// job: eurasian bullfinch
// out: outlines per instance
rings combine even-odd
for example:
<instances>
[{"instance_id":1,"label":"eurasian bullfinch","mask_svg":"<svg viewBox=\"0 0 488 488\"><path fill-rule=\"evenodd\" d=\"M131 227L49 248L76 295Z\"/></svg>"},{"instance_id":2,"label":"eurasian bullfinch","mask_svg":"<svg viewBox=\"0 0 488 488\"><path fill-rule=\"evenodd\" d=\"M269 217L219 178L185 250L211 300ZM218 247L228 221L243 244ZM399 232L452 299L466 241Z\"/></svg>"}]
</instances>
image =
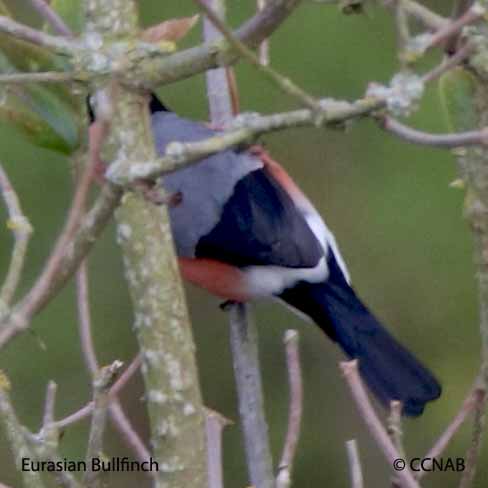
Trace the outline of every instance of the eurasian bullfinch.
<instances>
[{"instance_id":1,"label":"eurasian bullfinch","mask_svg":"<svg viewBox=\"0 0 488 488\"><path fill-rule=\"evenodd\" d=\"M164 177L164 186L169 193L181 195L180 202L169 207L172 229L183 278L226 300L241 301L272 297L278 299L314 322L334 341L338 344L349 358L358 358L361 377L381 402L387 406L392 399L401 401L405 415L416 416L421 414L426 403L439 397L441 390L440 385L429 371L383 327L360 300L351 286L349 274L334 237L314 207L282 167L265 154L254 154L248 151L226 150ZM152 123L157 150L162 155L168 143L196 141L214 136L217 132L200 123L185 119L169 111L153 96L151 101Z\"/></svg>"}]
</instances>

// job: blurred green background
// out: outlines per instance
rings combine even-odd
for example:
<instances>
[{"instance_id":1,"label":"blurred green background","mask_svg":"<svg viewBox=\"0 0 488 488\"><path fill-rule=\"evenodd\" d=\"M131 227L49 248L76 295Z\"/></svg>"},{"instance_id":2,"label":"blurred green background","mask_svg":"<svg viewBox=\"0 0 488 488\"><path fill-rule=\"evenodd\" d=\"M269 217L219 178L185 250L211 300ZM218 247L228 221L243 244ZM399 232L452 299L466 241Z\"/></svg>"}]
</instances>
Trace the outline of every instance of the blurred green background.
<instances>
[{"instance_id":1,"label":"blurred green background","mask_svg":"<svg viewBox=\"0 0 488 488\"><path fill-rule=\"evenodd\" d=\"M359 294L393 332L432 368L443 384L443 395L420 419L404 421L406 447L411 457L423 456L457 411L476 374L479 357L476 288L469 230L462 217L463 192L447 187L456 176L454 159L448 152L411 146L381 132L371 121L361 121L345 132L314 129L293 130L263 138L272 155L293 175L323 215L338 240ZM287 327L300 330L305 392L303 427L294 477L296 487L344 487L349 485L345 440L357 438L367 486L388 487L390 469L359 419L348 390L338 371L339 351L318 331L274 303L260 303L254 309L259 328L267 412L275 460L280 453L286 426L288 394L282 337ZM397 68L393 20L389 13L372 5L363 16L343 16L335 7L306 1L271 39L271 63L314 95L352 99L362 95L369 81L387 82ZM46 385L51 378L60 385L56 414L60 418L83 405L90 396L90 379L83 365L78 338L73 285L69 287L35 319L35 332L18 337L0 356L0 366L12 380L12 397L22 422L34 430L39 426ZM29 252L21 294L33 283L62 225L70 199L70 173L68 161L57 154L34 147L7 124L0 125L0 158L12 179L35 230ZM206 404L237 422L224 433L226 486L231 488L247 486L228 343L227 323L215 300L198 289L186 289L194 326L202 388ZM100 361L131 360L137 349L131 328L132 314L112 225L97 245L89 260L95 341ZM294 108L293 102L262 80L249 65L239 64L237 72L243 110L270 112ZM207 118L204 75L159 90L167 105L190 118ZM194 14L196 10L191 0L166 1L140 0L143 23L149 25L170 17ZM426 130L445 131L435 86L430 87L421 108L409 122ZM147 436L142 383L139 376L129 384L121 397L140 434ZM62 454L70 459L84 459L88 421L69 427L62 440ZM0 481L15 487L21 486L4 435L0 431ZM229 1L229 21L234 27L254 12L254 1ZM115 473L106 477L109 487L149 486L142 476ZM456 487L459 474L436 473L426 476L424 487ZM10 4L20 20L37 26L40 20L29 9L28 0L12 0ZM471 438L468 424L449 447L446 456L463 456ZM4 225L0 230L0 270L6 270L13 241ZM115 432L110 428L106 450L112 455L128 454ZM483 451L476 486L486 486L488 452ZM201 24L181 44L181 48L200 41ZM428 4L447 16L451 2L439 0Z\"/></svg>"}]
</instances>

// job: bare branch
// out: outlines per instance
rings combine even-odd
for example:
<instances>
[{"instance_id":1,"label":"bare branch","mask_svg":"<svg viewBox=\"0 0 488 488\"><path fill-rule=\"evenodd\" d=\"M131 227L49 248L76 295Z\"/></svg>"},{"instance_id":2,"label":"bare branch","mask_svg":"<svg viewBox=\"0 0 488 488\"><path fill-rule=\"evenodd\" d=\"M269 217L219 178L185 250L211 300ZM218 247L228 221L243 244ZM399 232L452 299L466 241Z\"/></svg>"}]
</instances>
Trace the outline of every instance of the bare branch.
<instances>
[{"instance_id":1,"label":"bare branch","mask_svg":"<svg viewBox=\"0 0 488 488\"><path fill-rule=\"evenodd\" d=\"M68 37L72 37L73 33L63 20L51 6L44 0L30 0L31 4L37 11L51 26L58 34Z\"/></svg>"},{"instance_id":2,"label":"bare branch","mask_svg":"<svg viewBox=\"0 0 488 488\"><path fill-rule=\"evenodd\" d=\"M359 376L358 369L358 360L353 360L348 362L341 362L340 367L349 386L354 400L361 416L374 439L390 465L393 466L395 460L401 458L400 454L392 442L372 406ZM404 488L420 488L410 470L407 468L402 471L398 471L398 477Z\"/></svg>"},{"instance_id":3,"label":"bare branch","mask_svg":"<svg viewBox=\"0 0 488 488\"><path fill-rule=\"evenodd\" d=\"M209 19L223 35L225 38L238 53L256 67L260 73L264 75L267 79L280 88L285 93L295 98L303 105L315 111L319 111L321 107L318 100L308 94L297 85L287 78L286 78L270 67L261 64L258 58L251 49L250 49L232 33L232 32L215 14L205 3L203 0L194 0L205 13Z\"/></svg>"},{"instance_id":4,"label":"bare branch","mask_svg":"<svg viewBox=\"0 0 488 488\"><path fill-rule=\"evenodd\" d=\"M449 20L439 15L423 5L413 0L386 0L384 4L394 7L401 1L403 5L403 9L411 16L425 25L429 30L436 31L446 26L449 22Z\"/></svg>"},{"instance_id":5,"label":"bare branch","mask_svg":"<svg viewBox=\"0 0 488 488\"><path fill-rule=\"evenodd\" d=\"M425 460L439 458L451 440L468 417L474 410L479 401L478 398L479 394L477 388L473 388L465 400L460 410L433 446L424 457ZM420 470L416 475L419 480L430 471L426 470ZM432 462L427 461L429 467Z\"/></svg>"},{"instance_id":6,"label":"bare branch","mask_svg":"<svg viewBox=\"0 0 488 488\"><path fill-rule=\"evenodd\" d=\"M44 428L50 425L54 422L54 414L56 397L57 389L57 385L54 381L50 381L47 387L45 403L44 409L43 424L43 428Z\"/></svg>"},{"instance_id":7,"label":"bare branch","mask_svg":"<svg viewBox=\"0 0 488 488\"><path fill-rule=\"evenodd\" d=\"M276 484L276 488L288 488L291 484L291 477L294 459L299 439L303 405L303 391L299 352L299 336L297 331L293 330L287 330L284 339L286 352L289 386L289 408L288 427L284 447L278 469Z\"/></svg>"},{"instance_id":8,"label":"bare branch","mask_svg":"<svg viewBox=\"0 0 488 488\"><path fill-rule=\"evenodd\" d=\"M400 456L403 460L407 459L403 443L403 435L401 417L402 409L402 405L400 401L394 400L390 402L390 414L388 418L387 431ZM398 477L395 472L392 477L392 488L395 488L402 485L398 481Z\"/></svg>"},{"instance_id":9,"label":"bare branch","mask_svg":"<svg viewBox=\"0 0 488 488\"><path fill-rule=\"evenodd\" d=\"M274 488L274 482L272 460L268 437L268 428L265 418L257 343L257 332L255 324L250 319L247 309L248 305L240 303L234 303L229 306L230 332L230 337L234 371L239 403L239 411L242 425L248 469L251 485L262 488Z\"/></svg>"},{"instance_id":10,"label":"bare branch","mask_svg":"<svg viewBox=\"0 0 488 488\"><path fill-rule=\"evenodd\" d=\"M460 147L476 145L483 146L488 144L488 128L479 130L448 134L432 134L411 128L401 123L392 117L387 116L379 119L380 127L393 134L410 143L450 149Z\"/></svg>"},{"instance_id":11,"label":"bare branch","mask_svg":"<svg viewBox=\"0 0 488 488\"><path fill-rule=\"evenodd\" d=\"M483 18L485 12L483 8L473 7L468 10L460 17L452 22L450 22L445 26L437 31L430 40L429 47L435 47L449 40L453 36L460 32L466 25L472 24Z\"/></svg>"},{"instance_id":12,"label":"bare branch","mask_svg":"<svg viewBox=\"0 0 488 488\"><path fill-rule=\"evenodd\" d=\"M10 35L18 39L21 39L52 50L55 52L62 54L72 54L78 50L79 50L80 46L78 42L57 36L53 36L19 23L5 16L0 16L0 32Z\"/></svg>"},{"instance_id":13,"label":"bare branch","mask_svg":"<svg viewBox=\"0 0 488 488\"><path fill-rule=\"evenodd\" d=\"M69 244L73 239L80 226L85 210L85 204L92 181L97 160L96 158L90 157L79 180L64 227L48 260L40 276L26 298L24 305L25 313L28 317L32 316L37 307L39 302L49 289L52 282L56 280L58 275Z\"/></svg>"},{"instance_id":14,"label":"bare branch","mask_svg":"<svg viewBox=\"0 0 488 488\"><path fill-rule=\"evenodd\" d=\"M205 420L207 448L207 453L208 475L209 475L208 484L209 488L224 488L223 479L222 445L222 433L224 428L228 425L233 424L230 420L213 410L207 409Z\"/></svg>"},{"instance_id":15,"label":"bare branch","mask_svg":"<svg viewBox=\"0 0 488 488\"><path fill-rule=\"evenodd\" d=\"M111 365L103 368L95 375L93 382L93 402L94 406L90 431L86 458L87 470L84 476L84 484L89 488L97 488L101 486L101 482L99 478L100 470L92 470L92 461L95 459L100 459L103 451L103 438L106 426L107 412L110 400L110 387L123 364L119 361L114 361Z\"/></svg>"},{"instance_id":16,"label":"bare branch","mask_svg":"<svg viewBox=\"0 0 488 488\"><path fill-rule=\"evenodd\" d=\"M25 297L0 324L0 349L14 337L29 328L31 317L42 309L59 291L76 270L80 263L92 248L98 236L106 226L119 202L121 195L121 190L113 185L105 185L91 209L82 220L78 231L67 243L57 265L57 272L53 274L46 281L46 275L42 275L29 293Z\"/></svg>"},{"instance_id":17,"label":"bare branch","mask_svg":"<svg viewBox=\"0 0 488 488\"><path fill-rule=\"evenodd\" d=\"M402 405L400 401L395 400L390 402L390 415L388 419L388 432L398 452L403 459L407 458L405 452L403 445L403 439L402 441L403 434L401 422Z\"/></svg>"},{"instance_id":18,"label":"bare branch","mask_svg":"<svg viewBox=\"0 0 488 488\"><path fill-rule=\"evenodd\" d=\"M397 34L397 41L400 61L405 69L407 63L407 59L405 55L410 38L410 31L409 27L407 11L405 9L403 1L396 1L395 10L395 22Z\"/></svg>"},{"instance_id":19,"label":"bare branch","mask_svg":"<svg viewBox=\"0 0 488 488\"><path fill-rule=\"evenodd\" d=\"M259 44L259 60L262 65L268 66L270 57L269 53L270 49L270 43L268 37ZM266 6L268 0L257 0L257 5L258 11L263 10Z\"/></svg>"},{"instance_id":20,"label":"bare branch","mask_svg":"<svg viewBox=\"0 0 488 488\"><path fill-rule=\"evenodd\" d=\"M37 471L21 469L22 465L22 458L36 459L25 437L23 428L20 424L15 413L8 391L10 386L7 377L0 370L0 421L3 425L5 434L10 444L15 460L15 464L17 468L21 473L23 482L25 488L44 488L45 484Z\"/></svg>"},{"instance_id":21,"label":"bare branch","mask_svg":"<svg viewBox=\"0 0 488 488\"><path fill-rule=\"evenodd\" d=\"M108 396L110 401L111 400L116 397L138 370L140 368L142 360L140 355L138 355L120 376L110 389ZM94 409L94 403L91 401L77 411L63 419L59 420L54 423L55 427L61 429L86 418L91 415Z\"/></svg>"},{"instance_id":22,"label":"bare branch","mask_svg":"<svg viewBox=\"0 0 488 488\"><path fill-rule=\"evenodd\" d=\"M7 313L21 277L23 269L28 244L32 230L31 224L22 211L18 197L8 177L0 163L0 190L6 206L9 218L7 225L12 230L15 240L11 258L7 275L0 291L0 319Z\"/></svg>"},{"instance_id":23,"label":"bare branch","mask_svg":"<svg viewBox=\"0 0 488 488\"><path fill-rule=\"evenodd\" d=\"M226 67L221 67L206 72L206 77L207 97L209 101L210 117L211 122L214 127L225 127L233 117L232 100L230 93ZM208 17L204 17L204 26L203 33L205 41L210 42L215 41L221 37L220 32L209 19ZM225 19L225 4L224 0L203 0L207 6L213 10L219 18Z\"/></svg>"},{"instance_id":24,"label":"bare branch","mask_svg":"<svg viewBox=\"0 0 488 488\"><path fill-rule=\"evenodd\" d=\"M78 309L80 341L84 358L88 369L93 376L98 371L99 367L94 347L91 331L91 317L89 301L88 281L87 268L86 263L82 262L76 276L77 299ZM119 432L125 442L134 453L136 457L139 461L145 461L149 459L150 453L133 427L126 415L118 398L114 398L109 406L110 417L115 427Z\"/></svg>"},{"instance_id":25,"label":"bare branch","mask_svg":"<svg viewBox=\"0 0 488 488\"><path fill-rule=\"evenodd\" d=\"M451 14L450 18L452 22L459 18L472 6L473 0L454 0ZM445 53L451 54L457 50L459 42L459 33L458 35L454 35L446 42L445 49Z\"/></svg>"},{"instance_id":26,"label":"bare branch","mask_svg":"<svg viewBox=\"0 0 488 488\"><path fill-rule=\"evenodd\" d=\"M235 127L224 131L215 136L198 142L188 143L173 142L168 145L164 156L149 164L140 164L132 166L129 174L124 174L120 167L110 165L106 175L114 183L124 185L132 183L139 179L152 179L178 170L208 156L246 142L252 142L258 135L294 127L314 126L318 125L333 127L352 119L363 117L384 107L385 101L369 97L351 103L347 102L328 99L321 100L322 112L320 122L312 110L305 109L264 116L256 114L243 114L231 125Z\"/></svg>"},{"instance_id":27,"label":"bare branch","mask_svg":"<svg viewBox=\"0 0 488 488\"><path fill-rule=\"evenodd\" d=\"M80 81L82 80L82 76L72 72L64 72L50 71L52 72L26 73L9 73L0 75L0 84L10 84L33 83L56 83L79 80Z\"/></svg>"},{"instance_id":28,"label":"bare branch","mask_svg":"<svg viewBox=\"0 0 488 488\"><path fill-rule=\"evenodd\" d=\"M361 465L357 443L355 439L346 441L346 445L349 464L350 470L351 484L351 488L363 488L364 486L362 470Z\"/></svg>"},{"instance_id":29,"label":"bare branch","mask_svg":"<svg viewBox=\"0 0 488 488\"><path fill-rule=\"evenodd\" d=\"M440 77L441 75L457 66L467 59L474 51L473 45L468 42L453 55L449 57L443 62L427 73L422 77L422 81L426 83L430 82Z\"/></svg>"}]
</instances>

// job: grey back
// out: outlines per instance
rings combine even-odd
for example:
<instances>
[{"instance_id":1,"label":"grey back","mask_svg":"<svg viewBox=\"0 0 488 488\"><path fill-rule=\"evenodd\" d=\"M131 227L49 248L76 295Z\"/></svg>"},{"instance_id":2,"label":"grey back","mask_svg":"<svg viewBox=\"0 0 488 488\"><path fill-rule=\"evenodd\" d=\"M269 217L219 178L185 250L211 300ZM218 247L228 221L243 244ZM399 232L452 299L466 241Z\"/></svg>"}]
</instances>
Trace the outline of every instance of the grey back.
<instances>
[{"instance_id":1,"label":"grey back","mask_svg":"<svg viewBox=\"0 0 488 488\"><path fill-rule=\"evenodd\" d=\"M164 182L165 189L170 193L182 192L182 203L169 208L172 229L178 255L182 257L194 257L196 245L201 237L209 233L220 219L223 207L231 195L237 182L248 173L262 167L262 162L257 158L245 153L238 153L228 150L204 159L197 163L186 168L166 176ZM185 142L198 141L218 134L219 133L197 122L182 118L171 112L158 112L151 116L157 151L160 155L164 154L167 144L174 141Z\"/></svg>"}]
</instances>

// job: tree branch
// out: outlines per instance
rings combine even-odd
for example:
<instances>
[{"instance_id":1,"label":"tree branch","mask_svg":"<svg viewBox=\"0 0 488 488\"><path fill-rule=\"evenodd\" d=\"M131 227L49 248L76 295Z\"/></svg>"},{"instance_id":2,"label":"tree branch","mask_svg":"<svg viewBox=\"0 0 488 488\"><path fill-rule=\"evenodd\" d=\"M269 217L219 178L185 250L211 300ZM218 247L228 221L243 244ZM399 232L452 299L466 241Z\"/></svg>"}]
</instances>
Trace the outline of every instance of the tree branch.
<instances>
[{"instance_id":1,"label":"tree branch","mask_svg":"<svg viewBox=\"0 0 488 488\"><path fill-rule=\"evenodd\" d=\"M80 44L76 41L57 36L53 36L19 23L5 16L0 16L0 32L10 35L18 39L21 39L52 50L56 53L70 55L79 50Z\"/></svg>"},{"instance_id":2,"label":"tree branch","mask_svg":"<svg viewBox=\"0 0 488 488\"><path fill-rule=\"evenodd\" d=\"M230 337L234 371L239 403L239 409L245 445L245 450L251 485L261 488L273 488L275 484L273 474L273 468L268 436L268 428L264 414L264 401L262 391L261 379L257 343L257 332L255 324L248 315L247 305L240 303L229 304Z\"/></svg>"},{"instance_id":3,"label":"tree branch","mask_svg":"<svg viewBox=\"0 0 488 488\"><path fill-rule=\"evenodd\" d=\"M449 149L468 146L484 146L488 145L488 128L472 131L458 133L438 134L432 134L411 128L401 123L392 117L387 116L379 118L379 123L381 128L406 141L414 144L430 146Z\"/></svg>"},{"instance_id":4,"label":"tree branch","mask_svg":"<svg viewBox=\"0 0 488 488\"><path fill-rule=\"evenodd\" d=\"M386 5L396 7L399 1L401 1L403 5L403 9L411 16L422 23L429 29L433 31L436 31L446 26L449 22L449 20L436 13L423 5L413 0L388 0L384 2Z\"/></svg>"},{"instance_id":5,"label":"tree branch","mask_svg":"<svg viewBox=\"0 0 488 488\"><path fill-rule=\"evenodd\" d=\"M61 35L68 37L72 37L73 33L63 20L51 6L44 0L30 0L30 2L36 11L50 24L54 31Z\"/></svg>"},{"instance_id":6,"label":"tree branch","mask_svg":"<svg viewBox=\"0 0 488 488\"><path fill-rule=\"evenodd\" d=\"M350 389L354 400L361 416L374 439L390 465L393 466L395 460L401 458L400 454L393 444L370 402L359 376L357 360L340 363L340 366ZM399 480L404 488L419 488L419 487L408 467L402 471L397 472Z\"/></svg>"},{"instance_id":7,"label":"tree branch","mask_svg":"<svg viewBox=\"0 0 488 488\"><path fill-rule=\"evenodd\" d=\"M0 75L0 84L13 84L36 83L58 83L70 81L81 80L83 78L81 74L77 74L73 72L66 72L50 71L52 72L24 73L9 73Z\"/></svg>"},{"instance_id":8,"label":"tree branch","mask_svg":"<svg viewBox=\"0 0 488 488\"><path fill-rule=\"evenodd\" d=\"M22 470L22 458L35 459L35 456L25 438L24 431L17 418L8 393L10 386L7 377L0 370L0 420L3 424L5 433L8 439L15 458L15 464L17 468L22 474L22 478L25 488L44 488L45 485L38 472L30 470Z\"/></svg>"},{"instance_id":9,"label":"tree branch","mask_svg":"<svg viewBox=\"0 0 488 488\"><path fill-rule=\"evenodd\" d=\"M81 221L78 232L64 245L63 254L59 258L56 274L49 274L49 280L44 273L41 276L28 294L14 307L9 315L4 320L0 321L0 349L13 338L30 327L30 319L55 297L59 291L74 273L81 262L89 252L110 219L115 208L118 204L121 196L121 190L115 186L106 184L91 209Z\"/></svg>"},{"instance_id":10,"label":"tree branch","mask_svg":"<svg viewBox=\"0 0 488 488\"><path fill-rule=\"evenodd\" d=\"M433 459L439 458L453 437L471 413L475 410L476 406L479 402L480 391L474 387L465 400L460 410L442 434L424 457L425 460L431 460L426 462L427 464L427 470L421 470L416 474L416 478L419 480L431 471L428 471Z\"/></svg>"},{"instance_id":11,"label":"tree branch","mask_svg":"<svg viewBox=\"0 0 488 488\"><path fill-rule=\"evenodd\" d=\"M233 47L226 42L205 42L203 45L194 47L153 61L153 71L148 70L146 81L146 86L150 88L162 84L168 84L189 77L193 75L219 66L230 65L237 60L238 56ZM264 9L258 12L233 33L234 37L250 48L256 47L265 39L270 36L298 5L301 0L270 0Z\"/></svg>"},{"instance_id":12,"label":"tree branch","mask_svg":"<svg viewBox=\"0 0 488 488\"><path fill-rule=\"evenodd\" d=\"M101 470L92 470L92 463L94 459L101 459L103 450L103 438L106 425L107 413L110 400L110 387L123 364L119 361L114 361L111 365L101 368L94 377L93 382L93 404L94 404L86 457L86 461L87 469L83 481L87 488L100 488L101 482L99 478Z\"/></svg>"},{"instance_id":13,"label":"tree branch","mask_svg":"<svg viewBox=\"0 0 488 488\"><path fill-rule=\"evenodd\" d=\"M319 125L325 127L336 127L350 120L363 117L386 106L384 100L368 97L351 103L329 99L325 99L320 101L322 107L321 118L318 122L316 115L312 110L305 109L264 116L256 114L242 114L232 123L229 129L205 140L189 143L173 142L167 145L165 155L149 163L134 164L127 173L124 166L111 164L106 175L113 183L124 185L130 184L139 179L152 179L181 169L205 157L235 146L253 141L259 135L295 127L314 126Z\"/></svg>"},{"instance_id":14,"label":"tree branch","mask_svg":"<svg viewBox=\"0 0 488 488\"><path fill-rule=\"evenodd\" d=\"M77 298L79 323L80 342L86 365L91 374L94 376L99 369L99 365L96 356L91 331L91 316L89 302L87 266L83 261L77 273L76 278ZM139 461L146 461L150 458L150 453L133 427L126 415L118 398L114 397L110 403L109 408L110 417L116 429Z\"/></svg>"},{"instance_id":15,"label":"tree branch","mask_svg":"<svg viewBox=\"0 0 488 488\"><path fill-rule=\"evenodd\" d=\"M465 13L455 20L450 22L435 33L430 40L429 47L435 47L449 40L453 36L460 32L466 25L472 24L482 19L486 12L482 7L478 5L467 10Z\"/></svg>"},{"instance_id":16,"label":"tree branch","mask_svg":"<svg viewBox=\"0 0 488 488\"><path fill-rule=\"evenodd\" d=\"M228 82L226 68L221 68L206 71L206 80L207 96L209 103L210 121L214 127L225 127L231 120L233 115L232 104ZM210 42L215 41L221 37L220 32L209 19L205 15L203 33L205 41ZM205 4L214 11L220 18L225 19L225 4L224 0L205 0Z\"/></svg>"},{"instance_id":17,"label":"tree branch","mask_svg":"<svg viewBox=\"0 0 488 488\"><path fill-rule=\"evenodd\" d=\"M315 111L319 111L321 107L318 100L308 94L297 85L289 79L283 76L269 66L261 64L258 57L242 42L238 39L219 17L215 15L211 8L209 8L203 0L194 0L205 13L208 18L221 33L229 43L241 56L249 61L261 74L285 93L298 100L303 105Z\"/></svg>"},{"instance_id":18,"label":"tree branch","mask_svg":"<svg viewBox=\"0 0 488 488\"><path fill-rule=\"evenodd\" d=\"M278 468L276 484L276 488L287 488L291 486L291 477L294 460L299 439L303 405L303 391L299 352L299 336L297 331L293 330L287 330L284 339L286 350L287 364L289 384L289 407L288 428L281 458Z\"/></svg>"},{"instance_id":19,"label":"tree branch","mask_svg":"<svg viewBox=\"0 0 488 488\"><path fill-rule=\"evenodd\" d=\"M162 469L156 473L155 488L173 488L190 485L194 488L207 488L204 412L198 380L192 333L177 264L167 209L147 202L140 191L126 192L116 213L118 240L122 250L127 281L134 311L134 328L139 344L143 363L141 369L144 378L153 457ZM112 128L108 149L121 166L129 168L138 161L146 161L149 165L156 157L147 98L117 80L104 86L111 99L113 110L111 122ZM98 34L109 51L114 41L129 43L139 32L137 4L134 0L92 0L86 4L88 9L87 36ZM145 59L152 66L152 59Z\"/></svg>"},{"instance_id":20,"label":"tree branch","mask_svg":"<svg viewBox=\"0 0 488 488\"><path fill-rule=\"evenodd\" d=\"M6 278L0 290L0 321L7 313L21 277L28 245L33 230L29 221L22 211L18 197L8 177L0 163L0 190L6 206L9 218L7 224L12 231L14 236L14 245L10 262Z\"/></svg>"},{"instance_id":21,"label":"tree branch","mask_svg":"<svg viewBox=\"0 0 488 488\"><path fill-rule=\"evenodd\" d=\"M207 446L207 460L209 480L208 484L209 488L224 488L223 477L222 443L222 433L224 428L232 422L217 412L207 409L205 423Z\"/></svg>"},{"instance_id":22,"label":"tree branch","mask_svg":"<svg viewBox=\"0 0 488 488\"><path fill-rule=\"evenodd\" d=\"M120 392L139 369L142 362L141 356L139 354L120 376L111 388L108 395L110 400L116 398ZM62 419L54 422L54 426L59 429L63 429L88 417L93 413L94 407L94 402L91 401L77 411Z\"/></svg>"},{"instance_id":23,"label":"tree branch","mask_svg":"<svg viewBox=\"0 0 488 488\"><path fill-rule=\"evenodd\" d=\"M346 445L349 464L350 470L351 484L351 488L363 488L364 486L363 476L357 443L355 439L346 441Z\"/></svg>"}]
</instances>

